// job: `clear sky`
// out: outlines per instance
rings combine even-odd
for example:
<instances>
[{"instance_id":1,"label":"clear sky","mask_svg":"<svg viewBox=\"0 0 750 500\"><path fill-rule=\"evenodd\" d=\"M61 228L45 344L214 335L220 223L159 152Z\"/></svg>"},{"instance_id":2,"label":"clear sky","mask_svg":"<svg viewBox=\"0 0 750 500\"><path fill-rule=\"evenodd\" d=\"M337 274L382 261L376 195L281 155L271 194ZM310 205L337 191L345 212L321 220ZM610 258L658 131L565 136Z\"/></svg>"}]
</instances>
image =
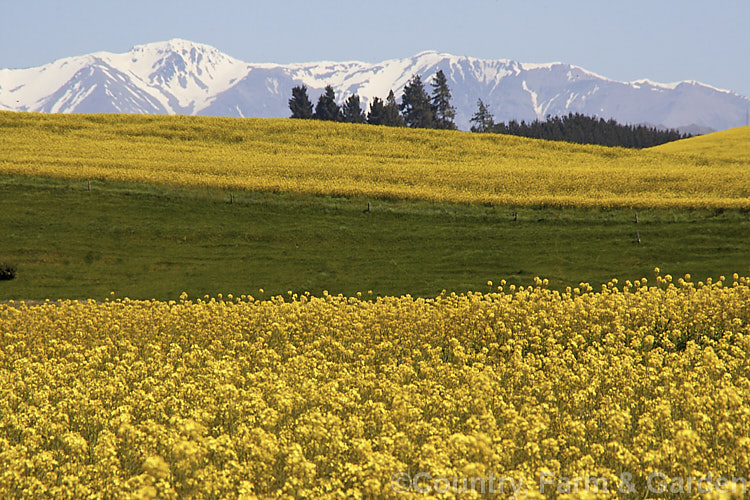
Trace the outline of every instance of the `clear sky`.
<instances>
[{"instance_id":1,"label":"clear sky","mask_svg":"<svg viewBox=\"0 0 750 500\"><path fill-rule=\"evenodd\" d=\"M425 49L484 58L504 58L527 62L567 62L617 80L649 79L661 82L697 80L750 97L750 0L549 0L384 0L380 1L338 0L264 0L0 0L0 68L15 68L41 65L59 58L98 51L127 52L133 45L178 38L209 44L245 62L304 62L322 60L359 60L371 62L414 55Z\"/></svg>"}]
</instances>

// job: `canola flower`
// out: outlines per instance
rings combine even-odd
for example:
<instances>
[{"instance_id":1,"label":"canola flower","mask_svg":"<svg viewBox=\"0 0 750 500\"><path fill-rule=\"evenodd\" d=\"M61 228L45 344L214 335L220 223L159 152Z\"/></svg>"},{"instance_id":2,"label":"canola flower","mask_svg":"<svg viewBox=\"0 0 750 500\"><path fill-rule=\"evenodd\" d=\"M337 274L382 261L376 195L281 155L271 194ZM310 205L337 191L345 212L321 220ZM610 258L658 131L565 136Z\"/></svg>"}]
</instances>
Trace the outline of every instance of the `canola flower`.
<instances>
[{"instance_id":1,"label":"canola flower","mask_svg":"<svg viewBox=\"0 0 750 500\"><path fill-rule=\"evenodd\" d=\"M424 471L436 477L503 475L536 484L540 475L607 478L615 487L626 470L641 493L649 475L657 472L670 477L749 477L750 460L750 278L737 276L704 283L658 275L655 279L621 283L614 279L597 291L585 284L560 292L549 290L542 279L529 288L488 285L488 291L421 299L409 297L278 296L262 301L249 296L157 301L118 300L0 305L0 498L425 498L417 491L395 492L390 481L394 474Z\"/></svg>"},{"instance_id":2,"label":"canola flower","mask_svg":"<svg viewBox=\"0 0 750 500\"><path fill-rule=\"evenodd\" d=\"M0 112L0 174L7 174L185 186L236 191L246 190L470 203L596 207L677 207L750 208L750 183L748 179L750 128L720 133L641 151L536 140L492 134L410 129L286 119L241 119L202 117L121 115L73 115Z\"/></svg>"},{"instance_id":3,"label":"canola flower","mask_svg":"<svg viewBox=\"0 0 750 500\"><path fill-rule=\"evenodd\" d=\"M693 160L702 160L705 164L712 158L734 161L750 162L750 150L747 146L748 137L750 137L750 126L732 128L718 133L713 133L663 144L652 149L652 150L686 156L692 156Z\"/></svg>"}]
</instances>

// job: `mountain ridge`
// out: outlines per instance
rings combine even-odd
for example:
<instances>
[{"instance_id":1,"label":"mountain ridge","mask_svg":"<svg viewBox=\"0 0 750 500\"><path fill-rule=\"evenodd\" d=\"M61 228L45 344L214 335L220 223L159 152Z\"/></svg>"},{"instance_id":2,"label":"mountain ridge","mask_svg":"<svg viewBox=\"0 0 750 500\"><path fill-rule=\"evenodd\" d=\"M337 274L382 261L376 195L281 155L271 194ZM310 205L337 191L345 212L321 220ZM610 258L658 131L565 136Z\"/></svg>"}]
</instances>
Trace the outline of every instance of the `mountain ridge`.
<instances>
[{"instance_id":1,"label":"mountain ridge","mask_svg":"<svg viewBox=\"0 0 750 500\"><path fill-rule=\"evenodd\" d=\"M65 58L32 68L0 70L0 109L47 112L105 112L176 114L247 117L288 117L287 102L293 85L306 84L313 103L328 83L332 85L340 102L349 94L359 93L365 106L375 97L385 98L391 88L399 98L403 87L414 74L421 74L428 90L431 78L438 69L445 71L457 111L456 124L466 130L479 98L488 104L497 121L544 119L545 115L585 114L632 124L651 123L661 127L721 130L746 124L750 99L730 91L691 80L659 84L648 79L620 82L568 63L524 63L509 59L482 59L428 50L411 57L390 59L375 63L359 61L324 61L285 64L269 63L248 63L232 57L209 45L173 38L168 41L137 45L125 53L98 52Z\"/></svg>"}]
</instances>

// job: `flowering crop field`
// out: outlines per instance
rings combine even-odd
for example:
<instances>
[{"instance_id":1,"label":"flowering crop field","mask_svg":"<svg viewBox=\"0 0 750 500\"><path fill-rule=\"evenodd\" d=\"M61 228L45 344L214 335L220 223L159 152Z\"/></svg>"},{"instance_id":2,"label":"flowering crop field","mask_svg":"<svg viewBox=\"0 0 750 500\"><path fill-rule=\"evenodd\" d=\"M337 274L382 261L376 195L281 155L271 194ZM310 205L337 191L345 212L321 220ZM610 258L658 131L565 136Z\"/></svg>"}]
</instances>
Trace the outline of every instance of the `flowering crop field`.
<instances>
[{"instance_id":1,"label":"flowering crop field","mask_svg":"<svg viewBox=\"0 0 750 500\"><path fill-rule=\"evenodd\" d=\"M747 141L750 137L750 126L736 128L718 133L714 133L664 144L651 149L662 152L691 156L695 159L715 158L730 161L750 163L750 148Z\"/></svg>"},{"instance_id":2,"label":"flowering crop field","mask_svg":"<svg viewBox=\"0 0 750 500\"><path fill-rule=\"evenodd\" d=\"M515 492L536 496L578 491L565 478L597 478L598 492L607 497L624 490L644 496L648 491L685 492L740 489L750 470L750 278L737 276L706 283L657 275L655 279L621 283L614 280L595 291L585 284L560 292L549 290L541 279L527 289L489 283L486 293L442 294L435 298L289 295L261 301L248 296L193 299L166 302L121 300L0 305L0 497L69 498L267 498L356 498L461 496L461 478L504 478L492 491L506 497ZM465 497L487 493L488 483L475 482ZM452 487L434 478L459 478ZM705 478L688 484L682 478Z\"/></svg>"},{"instance_id":3,"label":"flowering crop field","mask_svg":"<svg viewBox=\"0 0 750 500\"><path fill-rule=\"evenodd\" d=\"M373 498L577 495L743 493L750 470L750 277L674 280L656 270L656 278L573 287L536 278L530 287L488 282L485 291L420 297L292 293L261 300L245 295L144 301L124 299L0 303L0 498ZM746 267L746 211L750 206L750 128L737 129L641 151L540 141L488 134L400 129L307 121L118 115L50 115L0 112L0 173L5 175L3 253L21 259L17 278L4 284L24 291L19 297L48 290L49 281L142 274L150 282L204 275L180 266L210 265L211 276L256 272L254 268L299 265L363 280L359 258L374 264L371 275L405 274L386 235L395 235L423 253L403 260L413 267L435 261L442 277L457 246L424 250L425 243L443 241L445 220L471 225L467 240L477 254L486 246L539 247L544 254L519 265L516 257L489 259L519 273L537 260L573 263L558 247L570 247L593 264L615 252L633 267L662 254L677 268L689 259L678 251L725 256L722 265ZM232 195L231 203L137 193L145 184ZM363 197L443 203L402 213L377 203L363 214ZM43 185L38 177L95 181L79 191L53 186L31 188L13 176ZM527 208L507 221L481 204ZM479 274L483 260L467 252L457 262ZM351 205L315 201L313 194L352 197ZM332 263L331 249L348 249L347 265ZM610 207L639 208L635 214L610 213ZM199 255L187 235L209 245ZM273 203L256 192L285 193ZM608 247L585 244L609 234ZM132 259L144 246L159 254ZM300 224L320 233L307 238ZM80 271L80 260L96 271Z\"/></svg>"},{"instance_id":4,"label":"flowering crop field","mask_svg":"<svg viewBox=\"0 0 750 500\"><path fill-rule=\"evenodd\" d=\"M688 139L662 149L638 151L535 140L491 134L405 129L284 119L242 119L172 116L36 114L0 112L0 173L206 187L232 191L247 190L471 203L562 206L750 208L750 183L748 175L750 127L730 131L731 141L722 133L700 138L698 150Z\"/></svg>"}]
</instances>

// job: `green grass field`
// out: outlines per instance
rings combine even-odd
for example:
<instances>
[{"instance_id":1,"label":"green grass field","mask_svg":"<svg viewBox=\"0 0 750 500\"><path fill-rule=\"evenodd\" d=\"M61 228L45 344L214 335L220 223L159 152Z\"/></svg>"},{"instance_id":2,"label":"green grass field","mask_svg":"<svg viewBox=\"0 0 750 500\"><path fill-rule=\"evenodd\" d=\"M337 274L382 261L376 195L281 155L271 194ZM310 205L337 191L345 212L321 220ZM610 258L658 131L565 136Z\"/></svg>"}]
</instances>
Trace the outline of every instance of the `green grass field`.
<instances>
[{"instance_id":1,"label":"green grass field","mask_svg":"<svg viewBox=\"0 0 750 500\"><path fill-rule=\"evenodd\" d=\"M750 261L750 213L737 210L689 210L655 209L638 211L638 225L631 209L518 208L518 221L513 221L514 208L405 201L389 201L246 192L235 194L231 205L228 192L96 182L89 193L86 182L0 175L0 260L17 264L17 279L0 282L0 299L104 298L113 290L118 297L175 299L184 291L191 296L231 294L285 294L288 290L353 294L372 290L375 294L433 296L442 291L487 290L487 281L529 285L535 276L549 279L551 287L562 288L586 281L595 286L616 276L619 280L652 277L655 266L675 275L691 273L695 280L747 272ZM372 212L363 213L368 201L372 201ZM636 244L637 231L642 243Z\"/></svg>"}]
</instances>

